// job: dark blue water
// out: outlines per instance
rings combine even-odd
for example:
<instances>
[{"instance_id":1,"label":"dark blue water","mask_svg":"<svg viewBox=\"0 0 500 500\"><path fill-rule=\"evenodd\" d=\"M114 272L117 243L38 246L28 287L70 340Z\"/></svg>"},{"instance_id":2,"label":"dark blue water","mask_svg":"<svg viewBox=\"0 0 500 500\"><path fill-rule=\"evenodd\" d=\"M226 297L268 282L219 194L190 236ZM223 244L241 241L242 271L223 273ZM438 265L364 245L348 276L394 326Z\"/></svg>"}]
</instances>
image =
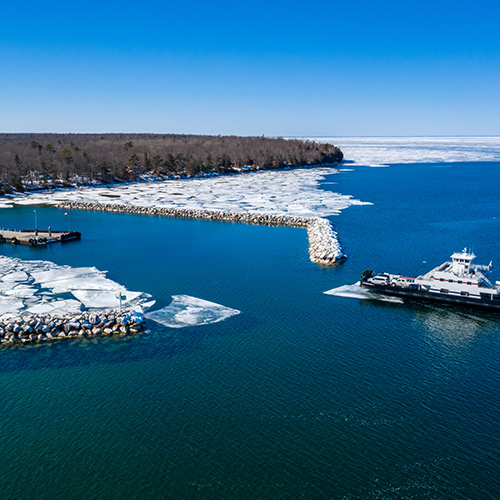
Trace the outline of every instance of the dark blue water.
<instances>
[{"instance_id":1,"label":"dark blue water","mask_svg":"<svg viewBox=\"0 0 500 500\"><path fill-rule=\"evenodd\" d=\"M43 259L74 266L95 266L129 289L150 292L162 308L173 294L189 294L241 310L241 314L217 324L173 330L154 324L141 337L83 340L0 349L0 481L4 498L63 498L288 499L497 498L500 473L500 318L494 315L439 307L371 302L325 295L323 291L356 281L366 267L418 275L445 260L454 251L470 246L484 263L498 260L500 228L499 163L445 165L408 165L379 169L361 167L331 177L338 184L325 186L375 204L350 208L334 219L350 259L337 268L323 268L309 262L306 230L113 214L71 212L71 227L82 232L83 240L40 250L2 245L0 253L27 259ZM0 211L1 227L33 227L33 207ZM38 227L66 228L67 220L61 210L37 208Z\"/></svg>"}]
</instances>

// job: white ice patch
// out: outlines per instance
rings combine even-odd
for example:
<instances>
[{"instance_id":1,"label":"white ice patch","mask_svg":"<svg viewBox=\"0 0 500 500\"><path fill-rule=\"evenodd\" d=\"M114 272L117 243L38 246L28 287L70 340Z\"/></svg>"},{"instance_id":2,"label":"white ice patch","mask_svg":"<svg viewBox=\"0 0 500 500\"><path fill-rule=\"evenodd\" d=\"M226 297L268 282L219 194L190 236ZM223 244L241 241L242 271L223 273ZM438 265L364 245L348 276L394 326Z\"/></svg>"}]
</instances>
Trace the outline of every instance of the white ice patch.
<instances>
[{"instance_id":1,"label":"white ice patch","mask_svg":"<svg viewBox=\"0 0 500 500\"><path fill-rule=\"evenodd\" d=\"M59 266L49 261L24 261L19 259L0 256L0 317L4 317L22 314L56 314L60 315L79 312L83 308L91 309L118 308L120 304L120 294L122 298L122 305L129 307L142 307L146 309L154 304L150 295L145 293L128 291L121 285L107 278L104 273L93 267L72 268L68 266ZM78 300L61 298L58 294L71 293Z\"/></svg>"},{"instance_id":2,"label":"white ice patch","mask_svg":"<svg viewBox=\"0 0 500 500\"><path fill-rule=\"evenodd\" d=\"M28 279L28 275L23 271L16 271L3 275L1 278L2 281L7 282L26 282Z\"/></svg>"},{"instance_id":3,"label":"white ice patch","mask_svg":"<svg viewBox=\"0 0 500 500\"><path fill-rule=\"evenodd\" d=\"M64 266L66 267L56 267L41 271L31 273L36 282L40 283L44 283L55 282L55 281L72 279L78 276L87 275L99 275L100 273L95 267L79 268L71 268Z\"/></svg>"},{"instance_id":4,"label":"white ice patch","mask_svg":"<svg viewBox=\"0 0 500 500\"><path fill-rule=\"evenodd\" d=\"M14 297L0 296L0 317L7 316L17 315L20 310L24 308L24 302L18 298Z\"/></svg>"},{"instance_id":5,"label":"white ice patch","mask_svg":"<svg viewBox=\"0 0 500 500\"><path fill-rule=\"evenodd\" d=\"M283 171L265 171L223 176L170 180L151 183L137 183L120 185L112 187L92 187L75 190L54 191L49 193L33 193L10 198L7 202L21 205L52 204L68 201L148 206L214 210L314 217L323 217L335 214L352 205L364 204L350 196L320 189L319 184L326 175L336 173L337 169L329 167L298 169Z\"/></svg>"},{"instance_id":6,"label":"white ice patch","mask_svg":"<svg viewBox=\"0 0 500 500\"><path fill-rule=\"evenodd\" d=\"M370 291L360 287L360 282L350 285L344 285L324 292L324 294L341 297L352 298L363 300L377 300L381 301L399 303L403 303L403 299L396 297L386 296L381 294L370 292Z\"/></svg>"},{"instance_id":7,"label":"white ice patch","mask_svg":"<svg viewBox=\"0 0 500 500\"><path fill-rule=\"evenodd\" d=\"M88 308L116 308L119 303L119 292L115 291L97 290L74 290L70 293ZM141 292L132 292L128 291L125 295L125 299L122 299L122 305L126 306L133 301L143 295Z\"/></svg>"},{"instance_id":8,"label":"white ice patch","mask_svg":"<svg viewBox=\"0 0 500 500\"><path fill-rule=\"evenodd\" d=\"M78 300L69 299L67 300L56 300L51 302L43 301L37 303L31 306L26 309L26 313L36 315L42 315L46 314L57 315L73 314L77 313L81 311L81 304Z\"/></svg>"},{"instance_id":9,"label":"white ice patch","mask_svg":"<svg viewBox=\"0 0 500 500\"><path fill-rule=\"evenodd\" d=\"M170 305L162 309L148 313L144 316L166 326L173 328L180 328L190 326L196 326L219 322L235 315L240 314L240 311L201 299L185 295L175 295Z\"/></svg>"},{"instance_id":10,"label":"white ice patch","mask_svg":"<svg viewBox=\"0 0 500 500\"><path fill-rule=\"evenodd\" d=\"M18 285L12 288L2 290L5 295L8 296L20 298L28 298L33 297L37 290L36 288L30 286L24 285Z\"/></svg>"}]
</instances>

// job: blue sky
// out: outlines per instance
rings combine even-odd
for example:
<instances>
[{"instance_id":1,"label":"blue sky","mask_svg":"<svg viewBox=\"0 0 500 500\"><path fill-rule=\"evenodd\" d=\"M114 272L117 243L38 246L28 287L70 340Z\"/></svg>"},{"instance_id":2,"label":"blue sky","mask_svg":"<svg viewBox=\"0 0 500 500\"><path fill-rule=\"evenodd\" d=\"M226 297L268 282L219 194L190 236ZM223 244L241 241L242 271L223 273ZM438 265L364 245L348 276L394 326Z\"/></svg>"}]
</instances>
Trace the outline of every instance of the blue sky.
<instances>
[{"instance_id":1,"label":"blue sky","mask_svg":"<svg viewBox=\"0 0 500 500\"><path fill-rule=\"evenodd\" d=\"M500 3L491 1L467 2L458 1L300 2L257 1L242 3L221 1L205 2L73 2L30 2L4 4L0 21L0 132L132 132L187 133L286 136L415 135L500 135Z\"/></svg>"}]
</instances>

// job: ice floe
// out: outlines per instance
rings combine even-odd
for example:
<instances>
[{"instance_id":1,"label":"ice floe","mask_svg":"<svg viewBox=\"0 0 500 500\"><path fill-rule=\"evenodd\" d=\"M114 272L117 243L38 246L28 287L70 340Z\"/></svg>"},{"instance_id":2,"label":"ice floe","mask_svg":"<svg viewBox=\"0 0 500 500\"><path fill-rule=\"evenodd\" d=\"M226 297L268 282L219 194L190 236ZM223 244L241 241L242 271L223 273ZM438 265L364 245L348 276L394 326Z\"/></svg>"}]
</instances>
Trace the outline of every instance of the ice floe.
<instances>
[{"instance_id":1,"label":"ice floe","mask_svg":"<svg viewBox=\"0 0 500 500\"><path fill-rule=\"evenodd\" d=\"M69 266L60 266L48 261L25 261L20 259L0 256L0 317L19 315L63 314L74 313L87 309L119 308L121 294L122 305L129 308L144 305L152 306L151 295L145 293L128 291L121 285L107 278L106 273L93 267L73 268ZM73 298L66 297L62 294L71 294Z\"/></svg>"},{"instance_id":2,"label":"ice floe","mask_svg":"<svg viewBox=\"0 0 500 500\"><path fill-rule=\"evenodd\" d=\"M334 143L340 147L344 154L344 159L361 165L380 166L399 163L417 163L491 161L500 161L500 137L495 137L333 137L307 138L314 141Z\"/></svg>"},{"instance_id":3,"label":"ice floe","mask_svg":"<svg viewBox=\"0 0 500 500\"><path fill-rule=\"evenodd\" d=\"M146 313L146 318L153 320L168 327L175 328L204 325L219 322L235 315L240 314L240 311L233 309L205 300L185 295L175 295L170 305L157 311Z\"/></svg>"},{"instance_id":4,"label":"ice floe","mask_svg":"<svg viewBox=\"0 0 500 500\"><path fill-rule=\"evenodd\" d=\"M94 187L21 195L0 200L0 204L11 205L57 204L69 201L120 204L143 206L172 207L239 212L254 212L277 215L286 215L312 217L333 215L352 205L364 204L350 196L320 189L319 185L325 176L337 172L336 168L323 167L280 171L267 171L203 178L169 180L152 183L138 183L119 185L108 187Z\"/></svg>"}]
</instances>

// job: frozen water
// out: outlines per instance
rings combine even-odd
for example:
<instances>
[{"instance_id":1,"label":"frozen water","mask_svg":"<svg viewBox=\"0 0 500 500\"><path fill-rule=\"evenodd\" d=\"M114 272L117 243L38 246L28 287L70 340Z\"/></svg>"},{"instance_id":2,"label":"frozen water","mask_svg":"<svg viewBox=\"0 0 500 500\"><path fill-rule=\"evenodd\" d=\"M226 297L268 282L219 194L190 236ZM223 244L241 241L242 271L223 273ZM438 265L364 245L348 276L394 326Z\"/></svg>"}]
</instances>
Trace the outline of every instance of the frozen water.
<instances>
[{"instance_id":1,"label":"frozen water","mask_svg":"<svg viewBox=\"0 0 500 500\"><path fill-rule=\"evenodd\" d=\"M24 308L24 304L23 301L16 297L0 296L0 316L11 315L17 315L20 310Z\"/></svg>"},{"instance_id":2,"label":"frozen water","mask_svg":"<svg viewBox=\"0 0 500 500\"><path fill-rule=\"evenodd\" d=\"M60 293L71 292L76 289L93 290L113 290L117 291L121 288L120 285L98 274L98 275L79 276L79 277L71 279L66 279L58 281L43 283L43 287L48 287L53 289L54 293Z\"/></svg>"},{"instance_id":3,"label":"frozen water","mask_svg":"<svg viewBox=\"0 0 500 500\"><path fill-rule=\"evenodd\" d=\"M168 327L179 328L190 326L196 326L219 322L224 320L234 315L240 314L240 311L201 299L185 295L177 295L172 297L173 299L170 305L162 309L148 313L144 316Z\"/></svg>"},{"instance_id":4,"label":"frozen water","mask_svg":"<svg viewBox=\"0 0 500 500\"><path fill-rule=\"evenodd\" d=\"M43 300L27 308L24 312L35 315L45 315L52 314L54 310L54 307L47 301Z\"/></svg>"},{"instance_id":5,"label":"frozen water","mask_svg":"<svg viewBox=\"0 0 500 500\"><path fill-rule=\"evenodd\" d=\"M120 292L116 288L114 291L96 290L74 290L70 293L88 308L118 308L120 304L119 296ZM125 295L126 299L122 300L122 305L125 306L142 295L142 292L133 292L127 291Z\"/></svg>"},{"instance_id":6,"label":"frozen water","mask_svg":"<svg viewBox=\"0 0 500 500\"><path fill-rule=\"evenodd\" d=\"M34 278L36 282L41 283L53 282L55 281L69 279L79 276L92 274L95 275L101 273L94 267L81 268L59 267L54 267L43 271L33 272L31 273Z\"/></svg>"},{"instance_id":7,"label":"frozen water","mask_svg":"<svg viewBox=\"0 0 500 500\"><path fill-rule=\"evenodd\" d=\"M326 216L338 213L349 206L363 203L349 196L319 189L319 182L327 175L338 172L332 167L323 167L282 171L266 171L232 175L189 179L169 180L152 183L138 183L107 187L87 188L16 196L5 202L19 204L54 204L66 201L78 201L164 207L179 207L191 209L205 209L238 212L255 212L279 215L314 216Z\"/></svg>"},{"instance_id":8,"label":"frozen water","mask_svg":"<svg viewBox=\"0 0 500 500\"><path fill-rule=\"evenodd\" d=\"M19 285L12 288L1 290L6 296L10 296L20 298L26 298L33 297L37 290L36 288L30 286L24 285Z\"/></svg>"},{"instance_id":9,"label":"frozen water","mask_svg":"<svg viewBox=\"0 0 500 500\"><path fill-rule=\"evenodd\" d=\"M343 151L345 160L352 161L358 165L383 166L396 163L449 162L496 161L500 161L500 137L496 137L346 137L310 138L310 140L333 143L339 146Z\"/></svg>"},{"instance_id":10,"label":"frozen water","mask_svg":"<svg viewBox=\"0 0 500 500\"><path fill-rule=\"evenodd\" d=\"M28 275L23 271L17 271L3 275L1 279L5 282L26 282L28 279Z\"/></svg>"},{"instance_id":11,"label":"frozen water","mask_svg":"<svg viewBox=\"0 0 500 500\"><path fill-rule=\"evenodd\" d=\"M119 307L118 292L126 295L126 299L121 301L124 306L141 306L146 309L155 303L147 293L128 291L121 285L107 278L104 273L93 267L72 268L68 266L59 266L49 261L25 261L15 258L0 256L0 316L24 314L62 314L79 312L83 308L94 309ZM65 300L58 298L58 294L70 292L77 300L71 299Z\"/></svg>"},{"instance_id":12,"label":"frozen water","mask_svg":"<svg viewBox=\"0 0 500 500\"><path fill-rule=\"evenodd\" d=\"M46 301L42 301L27 308L22 314L37 315L57 315L72 314L80 312L82 308L82 304L78 301L70 299L66 300L58 300L50 302Z\"/></svg>"}]
</instances>

